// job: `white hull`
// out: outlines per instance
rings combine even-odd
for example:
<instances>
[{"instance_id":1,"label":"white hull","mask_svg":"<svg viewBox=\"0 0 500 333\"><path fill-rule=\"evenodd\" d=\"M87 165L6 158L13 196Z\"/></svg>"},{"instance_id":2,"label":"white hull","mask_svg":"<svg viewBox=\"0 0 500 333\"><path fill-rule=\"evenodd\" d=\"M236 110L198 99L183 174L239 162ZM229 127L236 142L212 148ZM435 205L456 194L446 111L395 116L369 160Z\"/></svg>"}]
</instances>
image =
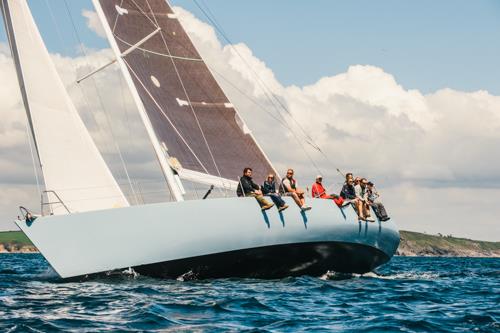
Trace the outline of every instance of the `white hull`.
<instances>
[{"instance_id":1,"label":"white hull","mask_svg":"<svg viewBox=\"0 0 500 333\"><path fill-rule=\"evenodd\" d=\"M16 222L62 278L67 278L150 264L163 263L224 253L243 253L242 250L275 247L281 245L308 244L325 244L319 251L329 251L329 244L351 244L373 250L380 259L372 264L368 270L389 260L395 252L399 243L399 233L393 222L358 222L352 207L340 209L329 200L309 199L312 209L303 214L290 198L285 198L290 207L280 215L274 207L263 214L254 198L225 198L153 204L58 216L39 217L30 225L23 221ZM350 261L363 260L367 258L356 258L357 253L348 253ZM360 272L366 268L353 269ZM204 264L201 258L198 263Z\"/></svg>"}]
</instances>

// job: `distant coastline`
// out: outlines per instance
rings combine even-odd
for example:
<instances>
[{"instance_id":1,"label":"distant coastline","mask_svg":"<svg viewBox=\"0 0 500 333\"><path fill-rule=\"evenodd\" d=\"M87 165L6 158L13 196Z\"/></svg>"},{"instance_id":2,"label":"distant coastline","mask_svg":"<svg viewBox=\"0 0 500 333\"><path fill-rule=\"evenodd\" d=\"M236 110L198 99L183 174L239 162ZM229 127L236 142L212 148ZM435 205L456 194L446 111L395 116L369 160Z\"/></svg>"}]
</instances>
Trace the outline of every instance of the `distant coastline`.
<instances>
[{"instance_id":1,"label":"distant coastline","mask_svg":"<svg viewBox=\"0 0 500 333\"><path fill-rule=\"evenodd\" d=\"M493 242L481 241L438 235L430 235L422 233L407 231L400 231L401 241L396 255L405 256L431 256L454 257L500 257L500 242ZM0 233L0 253L38 253L37 249L25 235L20 231L6 231Z\"/></svg>"},{"instance_id":2,"label":"distant coastline","mask_svg":"<svg viewBox=\"0 0 500 333\"><path fill-rule=\"evenodd\" d=\"M430 235L422 233L406 231L400 231L401 242L397 251L396 255L405 256L431 256L454 257L500 257L500 242L496 242L480 241L462 238L457 238L450 235L446 236L440 235Z\"/></svg>"}]
</instances>

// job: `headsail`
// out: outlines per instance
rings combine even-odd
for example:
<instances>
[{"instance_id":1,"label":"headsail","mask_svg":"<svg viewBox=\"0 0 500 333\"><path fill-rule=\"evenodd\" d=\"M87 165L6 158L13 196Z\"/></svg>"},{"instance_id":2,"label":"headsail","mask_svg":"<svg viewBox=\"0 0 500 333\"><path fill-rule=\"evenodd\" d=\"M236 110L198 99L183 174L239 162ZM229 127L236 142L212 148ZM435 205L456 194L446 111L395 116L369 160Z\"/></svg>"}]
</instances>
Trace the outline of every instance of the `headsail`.
<instances>
[{"instance_id":1,"label":"headsail","mask_svg":"<svg viewBox=\"0 0 500 333\"><path fill-rule=\"evenodd\" d=\"M71 212L79 212L127 206L127 201L99 152L67 93L45 46L25 0L0 0L1 8L19 80L22 95L42 168L46 190L55 191L59 199L49 192L48 199L52 202L58 202L60 198ZM67 214L66 210L60 203L52 204L52 213L57 214Z\"/></svg>"},{"instance_id":2,"label":"headsail","mask_svg":"<svg viewBox=\"0 0 500 333\"><path fill-rule=\"evenodd\" d=\"M152 126L158 143L168 149L168 155L177 159L184 169L235 181L245 166L252 166L256 179L263 179L266 173L274 171L269 161L259 147L248 129L216 81L197 51L172 10L165 0L94 0L97 11L110 33L110 42L118 47L119 56L126 65L126 70L133 80L133 84L138 94Z\"/></svg>"}]
</instances>

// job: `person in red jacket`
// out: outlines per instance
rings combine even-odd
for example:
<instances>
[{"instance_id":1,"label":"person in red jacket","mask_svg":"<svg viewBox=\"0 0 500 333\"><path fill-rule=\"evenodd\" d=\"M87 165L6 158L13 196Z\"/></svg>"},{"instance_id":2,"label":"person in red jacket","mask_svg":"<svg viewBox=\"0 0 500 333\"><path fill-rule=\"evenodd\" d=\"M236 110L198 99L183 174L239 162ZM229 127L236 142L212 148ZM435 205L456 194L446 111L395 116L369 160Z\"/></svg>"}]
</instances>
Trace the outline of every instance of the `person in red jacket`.
<instances>
[{"instance_id":1,"label":"person in red jacket","mask_svg":"<svg viewBox=\"0 0 500 333\"><path fill-rule=\"evenodd\" d=\"M328 199L332 199L338 206L342 206L344 199L334 194L327 194L326 189L323 187L322 182L323 177L321 175L317 175L315 183L312 186L312 197L315 198Z\"/></svg>"}]
</instances>

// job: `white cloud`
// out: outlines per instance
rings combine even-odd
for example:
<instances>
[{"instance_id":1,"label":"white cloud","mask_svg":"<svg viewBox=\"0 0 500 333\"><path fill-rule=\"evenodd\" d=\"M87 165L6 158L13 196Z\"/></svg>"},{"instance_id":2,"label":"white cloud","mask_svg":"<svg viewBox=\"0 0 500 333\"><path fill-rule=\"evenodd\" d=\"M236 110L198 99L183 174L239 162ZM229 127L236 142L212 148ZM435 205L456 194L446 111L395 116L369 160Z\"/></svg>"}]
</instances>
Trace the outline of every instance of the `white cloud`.
<instances>
[{"instance_id":1,"label":"white cloud","mask_svg":"<svg viewBox=\"0 0 500 333\"><path fill-rule=\"evenodd\" d=\"M500 160L497 155L500 144L500 98L485 91L467 92L444 89L428 94L406 89L390 74L380 68L368 65L352 65L344 73L319 79L316 83L303 87L282 85L263 61L257 58L245 44L222 46L212 28L181 8L174 7L182 23L228 95L279 170L292 166L296 169L303 184L311 182L316 172L293 138L269 113L279 116L262 90L262 85L269 87L280 101L286 105L295 119L323 149L333 165L311 148L306 149L321 169L333 189L338 190L341 180L336 173L334 167L364 175L375 181L383 194L386 205L401 228L415 230L497 240L500 233L493 221L500 213L495 201L500 193ZM97 75L97 89L89 79L83 87L84 93L73 83L75 79L110 59L110 50L90 51L90 59L54 56L54 60L78 108L115 172L123 180L123 172L116 158L116 149L108 143L111 135L105 114L99 106L103 102L113 125L113 136L119 138L134 178L160 179L150 147L129 96L124 92L125 102L115 89L123 83L115 66ZM5 174L11 179L33 179L32 171L18 166L30 163L24 124L25 120L12 64L0 45L0 95L3 119L0 125L0 183L8 183ZM2 204L1 217L6 221L7 213L14 215L15 211ZM95 16L83 14L89 26L95 28ZM23 200L28 198L18 193L12 196ZM13 151L24 151L22 159ZM266 106L266 111L261 110L255 103ZM28 193L26 188L19 186L21 193ZM295 122L289 122L299 132ZM258 74L261 81L256 80L254 73ZM9 190L17 187L9 183ZM125 108L127 117L122 119Z\"/></svg>"},{"instance_id":2,"label":"white cloud","mask_svg":"<svg viewBox=\"0 0 500 333\"><path fill-rule=\"evenodd\" d=\"M83 9L81 15L86 18L86 23L88 28L94 32L99 36L103 38L106 38L106 33L96 12L94 11Z\"/></svg>"}]
</instances>

